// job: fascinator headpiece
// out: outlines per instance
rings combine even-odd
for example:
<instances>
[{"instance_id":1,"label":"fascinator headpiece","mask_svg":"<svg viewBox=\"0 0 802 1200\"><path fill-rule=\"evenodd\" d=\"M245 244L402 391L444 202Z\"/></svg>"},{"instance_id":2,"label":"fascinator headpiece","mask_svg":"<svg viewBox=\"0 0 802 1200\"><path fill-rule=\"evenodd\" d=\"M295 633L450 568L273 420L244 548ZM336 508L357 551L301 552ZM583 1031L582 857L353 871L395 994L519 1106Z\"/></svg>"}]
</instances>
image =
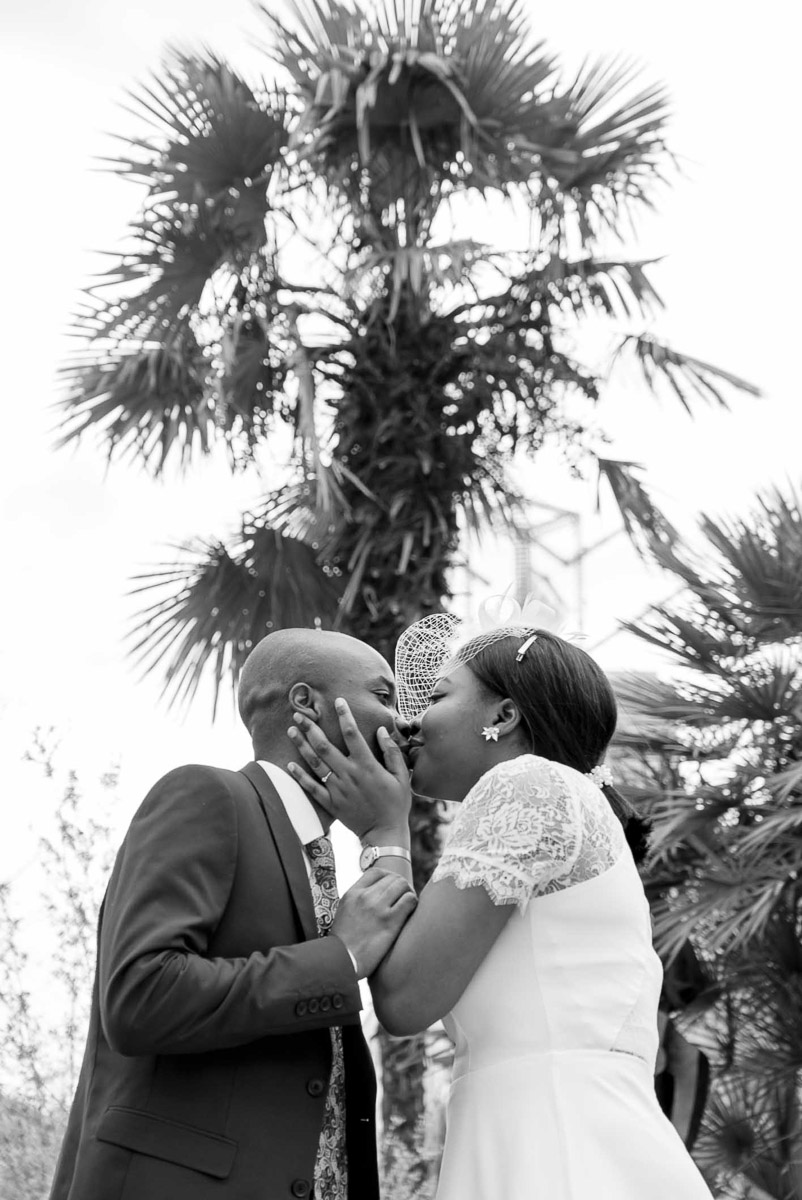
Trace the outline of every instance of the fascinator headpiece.
<instances>
[{"instance_id":1,"label":"fascinator headpiece","mask_svg":"<svg viewBox=\"0 0 802 1200\"><path fill-rule=\"evenodd\" d=\"M466 663L488 646L504 638L518 638L520 642L516 656L516 662L522 661L535 642L540 631L550 632L569 641L580 640L583 635L563 631L557 612L539 600L528 596L522 604L506 593L486 599L479 607L475 621L469 622L447 613L430 614L407 628L398 640L395 662L399 711L407 721L415 720L427 706L437 678L446 670Z\"/></svg>"}]
</instances>

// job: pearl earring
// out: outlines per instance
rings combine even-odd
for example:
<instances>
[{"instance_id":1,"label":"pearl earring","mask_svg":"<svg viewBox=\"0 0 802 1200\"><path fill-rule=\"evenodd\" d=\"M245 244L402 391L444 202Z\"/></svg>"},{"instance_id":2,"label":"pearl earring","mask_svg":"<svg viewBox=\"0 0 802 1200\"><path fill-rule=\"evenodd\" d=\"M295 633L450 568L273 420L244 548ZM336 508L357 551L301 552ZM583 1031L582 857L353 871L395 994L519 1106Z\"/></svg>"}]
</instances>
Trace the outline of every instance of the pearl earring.
<instances>
[{"instance_id":1,"label":"pearl earring","mask_svg":"<svg viewBox=\"0 0 802 1200\"><path fill-rule=\"evenodd\" d=\"M482 734L486 741L490 741L497 742L499 737L499 728L494 726L483 727Z\"/></svg>"}]
</instances>

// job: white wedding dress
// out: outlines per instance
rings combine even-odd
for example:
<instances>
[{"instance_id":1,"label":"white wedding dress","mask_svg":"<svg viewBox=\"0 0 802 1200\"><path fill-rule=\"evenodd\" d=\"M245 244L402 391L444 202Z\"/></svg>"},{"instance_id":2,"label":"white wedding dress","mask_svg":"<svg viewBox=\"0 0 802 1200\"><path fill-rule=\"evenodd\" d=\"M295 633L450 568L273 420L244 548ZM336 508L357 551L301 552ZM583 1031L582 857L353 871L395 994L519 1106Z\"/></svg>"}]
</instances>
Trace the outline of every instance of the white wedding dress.
<instances>
[{"instance_id":1,"label":"white wedding dress","mask_svg":"<svg viewBox=\"0 0 802 1200\"><path fill-rule=\"evenodd\" d=\"M656 1016L663 969L653 950L648 904L622 828L598 787L573 769L528 754L489 770L468 794L455 820L433 879L452 878L459 887L483 886L495 903L519 906L444 1024L456 1047L437 1200L711 1200L711 1193L655 1098L653 1074L658 1043Z\"/></svg>"}]
</instances>

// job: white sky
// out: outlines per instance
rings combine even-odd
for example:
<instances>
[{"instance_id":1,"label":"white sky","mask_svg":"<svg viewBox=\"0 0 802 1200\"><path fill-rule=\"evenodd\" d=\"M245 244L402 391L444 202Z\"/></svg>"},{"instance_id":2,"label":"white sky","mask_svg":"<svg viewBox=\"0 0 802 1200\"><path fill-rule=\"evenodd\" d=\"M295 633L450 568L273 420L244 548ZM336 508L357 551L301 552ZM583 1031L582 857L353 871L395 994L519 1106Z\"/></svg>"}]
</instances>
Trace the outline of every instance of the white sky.
<instances>
[{"instance_id":1,"label":"white sky","mask_svg":"<svg viewBox=\"0 0 802 1200\"><path fill-rule=\"evenodd\" d=\"M196 534L225 534L258 491L256 480L231 478L221 462L194 469L187 479L155 484L132 468L117 465L107 474L101 454L90 445L75 453L53 450L54 372L68 345L63 332L80 287L99 263L90 251L114 249L134 213L135 189L93 169L92 157L112 152L105 132L130 128L119 106L124 90L156 67L164 42L206 43L245 69L259 61L242 30L259 28L246 0L145 0L140 5L102 0L6 0L0 18L4 229L2 307L4 419L0 458L3 563L0 711L5 732L0 756L7 786L0 858L0 879L27 868L52 800L19 762L35 725L55 726L63 737L63 762L97 776L112 758L122 758L123 824L153 779L180 762L200 760L238 767L250 757L247 739L227 707L212 728L206 699L184 718L158 705L156 679L139 682L124 650L128 578L137 569L162 558L165 544ZM631 249L637 256L667 255L653 277L668 306L658 330L678 347L751 379L766 390L764 400L737 399L732 414L709 409L690 422L668 396L660 403L625 391L606 399L598 421L614 437L613 454L646 463L650 484L674 520L689 527L698 511L726 512L745 507L756 488L799 477L799 214L797 48L785 0L767 0L761 5L704 0L645 6L641 0L573 0L569 5L531 5L533 27L567 62L620 51L643 62L646 80L666 81L675 101L671 140L685 167ZM586 627L597 640L666 591L664 581L643 573L620 541L595 557L586 577ZM534 477L534 491L546 500L590 510L592 489L572 489L551 466ZM632 648L613 637L599 653L605 666L633 663ZM584 537L591 542L602 525L588 517Z\"/></svg>"}]
</instances>

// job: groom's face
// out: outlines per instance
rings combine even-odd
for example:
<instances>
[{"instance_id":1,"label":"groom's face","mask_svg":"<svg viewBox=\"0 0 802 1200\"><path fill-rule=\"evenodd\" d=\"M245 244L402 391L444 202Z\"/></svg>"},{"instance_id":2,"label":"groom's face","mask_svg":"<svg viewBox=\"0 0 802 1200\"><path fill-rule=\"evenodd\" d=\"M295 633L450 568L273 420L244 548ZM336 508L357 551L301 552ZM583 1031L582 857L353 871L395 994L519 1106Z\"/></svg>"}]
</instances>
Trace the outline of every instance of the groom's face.
<instances>
[{"instance_id":1,"label":"groom's face","mask_svg":"<svg viewBox=\"0 0 802 1200\"><path fill-rule=\"evenodd\" d=\"M334 700L341 696L348 704L357 726L379 761L383 761L383 755L378 745L377 734L379 728L385 728L400 744L406 741L408 727L397 712L395 682L392 669L383 657L366 645L359 644L349 648L349 653L341 658L326 689L326 711L321 717L320 726L332 742L342 751L346 750L334 708Z\"/></svg>"}]
</instances>

